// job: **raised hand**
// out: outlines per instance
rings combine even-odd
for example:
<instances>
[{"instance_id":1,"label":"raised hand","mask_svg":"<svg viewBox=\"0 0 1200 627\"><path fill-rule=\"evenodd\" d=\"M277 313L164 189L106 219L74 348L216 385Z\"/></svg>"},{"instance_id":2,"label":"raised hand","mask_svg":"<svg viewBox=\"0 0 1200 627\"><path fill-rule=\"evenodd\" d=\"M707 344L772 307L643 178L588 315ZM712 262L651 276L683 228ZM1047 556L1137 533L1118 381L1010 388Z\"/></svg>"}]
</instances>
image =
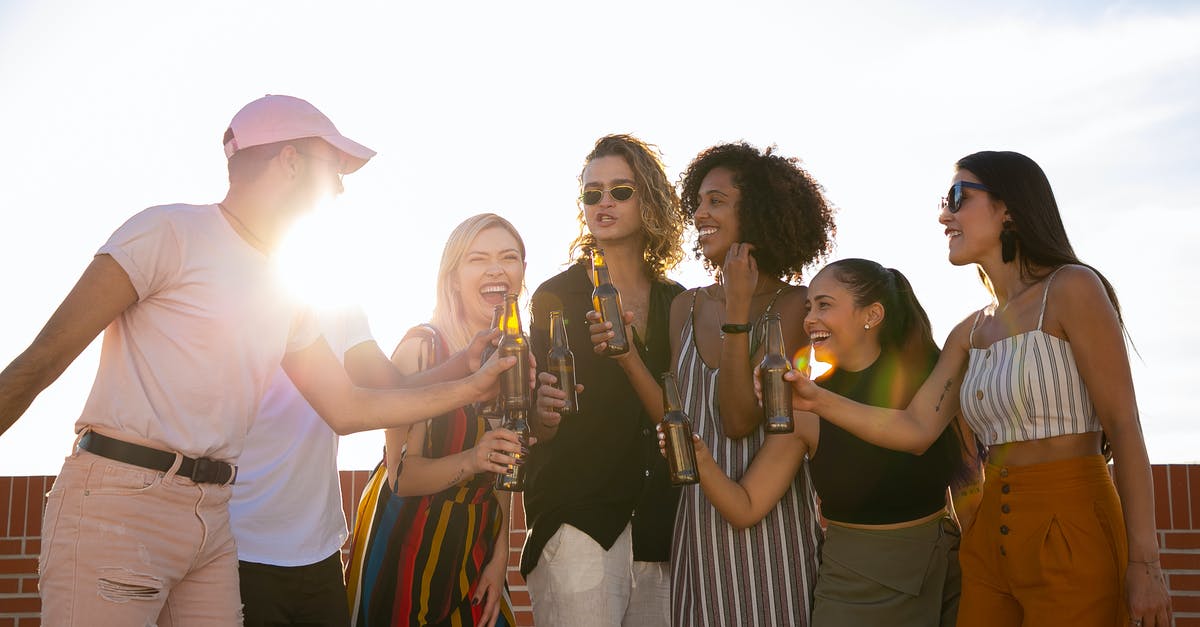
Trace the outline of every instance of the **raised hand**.
<instances>
[{"instance_id":1,"label":"raised hand","mask_svg":"<svg viewBox=\"0 0 1200 627\"><path fill-rule=\"evenodd\" d=\"M758 271L756 262L751 253L755 247L751 244L745 243L733 243L726 254L722 269L722 283L724 287L728 322L740 324L749 322L741 317L749 317L751 300L758 282ZM731 317L740 318L735 320Z\"/></svg>"},{"instance_id":2,"label":"raised hand","mask_svg":"<svg viewBox=\"0 0 1200 627\"><path fill-rule=\"evenodd\" d=\"M513 453L528 453L522 449L519 437L515 432L507 429L497 429L487 431L472 450L471 463L474 474L489 473L500 473L505 472L509 465L518 463L517 459L513 457Z\"/></svg>"},{"instance_id":3,"label":"raised hand","mask_svg":"<svg viewBox=\"0 0 1200 627\"><path fill-rule=\"evenodd\" d=\"M493 328L491 329L486 329L475 334L471 341L465 350L467 351L468 367L471 372L477 371L482 364L484 352L490 347L494 349L503 333L499 329Z\"/></svg>"},{"instance_id":4,"label":"raised hand","mask_svg":"<svg viewBox=\"0 0 1200 627\"><path fill-rule=\"evenodd\" d=\"M603 355L607 345L607 341L615 336L611 322L601 322L601 315L595 311L589 311L585 315L589 323L588 329L595 353ZM632 323L634 316L633 312L627 311L623 313L623 323L628 326ZM620 355L612 357L621 360L634 352L630 351ZM631 334L626 334L631 338Z\"/></svg>"},{"instance_id":5,"label":"raised hand","mask_svg":"<svg viewBox=\"0 0 1200 627\"><path fill-rule=\"evenodd\" d=\"M477 370L466 379L474 392L472 399L476 402L484 402L494 399L500 392L499 378L501 373L515 365L518 360L514 357L501 357L496 353Z\"/></svg>"},{"instance_id":6,"label":"raised hand","mask_svg":"<svg viewBox=\"0 0 1200 627\"><path fill-rule=\"evenodd\" d=\"M562 419L559 410L566 405L566 393L555 386L558 379L548 372L543 372L537 374L535 413L542 426L552 429L558 427ZM585 387L581 384L576 383L576 391L581 393Z\"/></svg>"}]
</instances>

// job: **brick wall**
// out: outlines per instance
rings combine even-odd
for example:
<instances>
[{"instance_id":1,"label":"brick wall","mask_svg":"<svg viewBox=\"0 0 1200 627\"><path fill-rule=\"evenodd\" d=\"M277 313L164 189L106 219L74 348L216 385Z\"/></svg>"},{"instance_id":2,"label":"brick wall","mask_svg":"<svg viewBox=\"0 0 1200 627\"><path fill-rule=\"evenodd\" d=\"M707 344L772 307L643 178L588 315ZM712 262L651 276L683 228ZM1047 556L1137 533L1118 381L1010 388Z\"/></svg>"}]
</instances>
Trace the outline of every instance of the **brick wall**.
<instances>
[{"instance_id":1,"label":"brick wall","mask_svg":"<svg viewBox=\"0 0 1200 627\"><path fill-rule=\"evenodd\" d=\"M1163 566L1171 590L1174 612L1174 627L1200 627L1200 465L1155 465L1153 469L1156 503L1156 522ZM39 602L36 589L37 556L40 548L41 517L45 493L53 482L53 477L0 477L0 627L35 627L39 625ZM532 625L528 589L516 568L525 532L524 514L519 495L514 502L509 575L510 591L520 626ZM350 517L369 474L365 471L346 471L341 473L344 508Z\"/></svg>"}]
</instances>

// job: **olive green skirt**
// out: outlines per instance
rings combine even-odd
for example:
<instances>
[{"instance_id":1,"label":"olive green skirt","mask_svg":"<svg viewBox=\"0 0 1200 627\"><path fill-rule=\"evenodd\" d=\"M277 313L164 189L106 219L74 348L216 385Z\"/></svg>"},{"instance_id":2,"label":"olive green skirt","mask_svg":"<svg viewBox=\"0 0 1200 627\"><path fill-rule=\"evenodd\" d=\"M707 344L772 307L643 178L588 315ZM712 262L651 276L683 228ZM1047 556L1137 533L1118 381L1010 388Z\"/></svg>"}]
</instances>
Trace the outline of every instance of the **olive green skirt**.
<instances>
[{"instance_id":1,"label":"olive green skirt","mask_svg":"<svg viewBox=\"0 0 1200 627\"><path fill-rule=\"evenodd\" d=\"M890 530L862 530L830 524L827 529L816 583L812 627L841 627L885 625L895 627L939 626L948 627L955 625L961 582L958 558L959 530L949 516L909 528Z\"/></svg>"}]
</instances>

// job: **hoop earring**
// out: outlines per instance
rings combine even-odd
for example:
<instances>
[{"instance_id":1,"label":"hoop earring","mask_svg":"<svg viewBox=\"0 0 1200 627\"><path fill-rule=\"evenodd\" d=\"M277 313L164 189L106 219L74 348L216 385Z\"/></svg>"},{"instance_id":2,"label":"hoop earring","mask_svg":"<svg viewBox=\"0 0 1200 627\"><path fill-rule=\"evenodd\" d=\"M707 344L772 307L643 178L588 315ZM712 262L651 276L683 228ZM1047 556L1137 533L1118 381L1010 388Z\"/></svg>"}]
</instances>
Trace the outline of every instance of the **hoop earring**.
<instances>
[{"instance_id":1,"label":"hoop earring","mask_svg":"<svg viewBox=\"0 0 1200 627\"><path fill-rule=\"evenodd\" d=\"M1005 221L1002 226L1002 231L999 236L1001 244L1002 262L1009 263L1015 259L1018 241L1018 237L1017 232L1013 229L1013 225L1012 221Z\"/></svg>"}]
</instances>

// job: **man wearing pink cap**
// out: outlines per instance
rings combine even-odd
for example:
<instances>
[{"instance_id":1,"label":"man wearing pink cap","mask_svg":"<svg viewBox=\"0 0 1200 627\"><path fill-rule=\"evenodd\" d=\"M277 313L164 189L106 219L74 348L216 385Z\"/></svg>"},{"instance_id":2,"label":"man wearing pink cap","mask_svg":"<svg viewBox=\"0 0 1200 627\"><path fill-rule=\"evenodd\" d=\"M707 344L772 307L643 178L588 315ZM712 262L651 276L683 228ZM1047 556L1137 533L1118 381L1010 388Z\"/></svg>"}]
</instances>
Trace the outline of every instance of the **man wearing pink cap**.
<instances>
[{"instance_id":1,"label":"man wearing pink cap","mask_svg":"<svg viewBox=\"0 0 1200 627\"><path fill-rule=\"evenodd\" d=\"M338 434L410 424L496 394L496 378L513 360L493 360L461 380L417 388L375 391L355 387L320 333L311 313L291 300L273 276L270 257L291 221L342 189L341 176L356 171L376 153L340 134L330 120L308 102L288 96L267 96L250 103L235 115L224 137L230 184L225 200L213 205L168 205L149 208L131 218L109 238L33 343L0 374L0 435L9 428L42 390L52 383L101 330L105 331L96 380L75 430L81 435L48 496L39 564L44 625L233 625L241 623L236 553L227 507L243 444L273 370L281 366L301 393Z\"/></svg>"}]
</instances>

